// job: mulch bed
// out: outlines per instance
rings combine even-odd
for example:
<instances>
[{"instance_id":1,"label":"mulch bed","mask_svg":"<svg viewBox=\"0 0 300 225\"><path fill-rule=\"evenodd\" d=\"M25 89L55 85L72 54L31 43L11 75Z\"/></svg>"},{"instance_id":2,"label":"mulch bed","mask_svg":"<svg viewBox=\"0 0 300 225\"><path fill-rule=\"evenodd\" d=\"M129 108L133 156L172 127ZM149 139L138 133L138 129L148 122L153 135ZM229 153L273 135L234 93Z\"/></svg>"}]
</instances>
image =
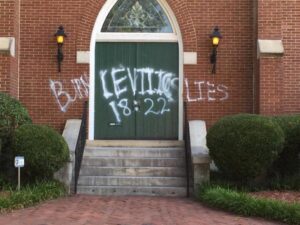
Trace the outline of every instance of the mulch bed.
<instances>
[{"instance_id":1,"label":"mulch bed","mask_svg":"<svg viewBox=\"0 0 300 225\"><path fill-rule=\"evenodd\" d=\"M260 191L262 192L251 193L251 195L256 197L273 199L277 200L284 201L292 203L300 203L300 192L294 191Z\"/></svg>"},{"instance_id":2,"label":"mulch bed","mask_svg":"<svg viewBox=\"0 0 300 225\"><path fill-rule=\"evenodd\" d=\"M0 191L0 198L5 198L10 196L12 194L8 191Z\"/></svg>"}]
</instances>

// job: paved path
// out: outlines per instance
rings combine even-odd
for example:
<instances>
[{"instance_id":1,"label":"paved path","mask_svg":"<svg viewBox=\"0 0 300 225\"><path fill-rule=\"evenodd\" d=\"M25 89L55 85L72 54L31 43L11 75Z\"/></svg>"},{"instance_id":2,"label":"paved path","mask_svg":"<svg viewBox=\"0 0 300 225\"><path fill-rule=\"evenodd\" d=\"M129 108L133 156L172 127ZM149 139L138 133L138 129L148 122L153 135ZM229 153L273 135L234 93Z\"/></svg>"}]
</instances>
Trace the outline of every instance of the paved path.
<instances>
[{"instance_id":1,"label":"paved path","mask_svg":"<svg viewBox=\"0 0 300 225\"><path fill-rule=\"evenodd\" d=\"M0 215L0 224L3 225L266 225L277 224L274 222L251 218L245 218L226 213L208 208L195 201L184 198L137 197L105 197L85 196L76 196L50 201L42 204L38 206L16 211L8 214Z\"/></svg>"}]
</instances>

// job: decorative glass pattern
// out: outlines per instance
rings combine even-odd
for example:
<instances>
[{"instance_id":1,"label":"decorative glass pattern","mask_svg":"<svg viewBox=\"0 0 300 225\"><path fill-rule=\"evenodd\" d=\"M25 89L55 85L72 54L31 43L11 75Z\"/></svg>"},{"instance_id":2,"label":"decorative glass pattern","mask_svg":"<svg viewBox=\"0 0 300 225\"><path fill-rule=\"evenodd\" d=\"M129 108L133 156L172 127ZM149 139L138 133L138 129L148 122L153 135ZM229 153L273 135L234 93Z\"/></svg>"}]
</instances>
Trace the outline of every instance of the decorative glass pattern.
<instances>
[{"instance_id":1,"label":"decorative glass pattern","mask_svg":"<svg viewBox=\"0 0 300 225\"><path fill-rule=\"evenodd\" d=\"M156 0L119 0L112 9L108 15L106 19L102 28L101 32L141 32L164 33L172 33L173 31L169 20L162 8Z\"/></svg>"}]
</instances>

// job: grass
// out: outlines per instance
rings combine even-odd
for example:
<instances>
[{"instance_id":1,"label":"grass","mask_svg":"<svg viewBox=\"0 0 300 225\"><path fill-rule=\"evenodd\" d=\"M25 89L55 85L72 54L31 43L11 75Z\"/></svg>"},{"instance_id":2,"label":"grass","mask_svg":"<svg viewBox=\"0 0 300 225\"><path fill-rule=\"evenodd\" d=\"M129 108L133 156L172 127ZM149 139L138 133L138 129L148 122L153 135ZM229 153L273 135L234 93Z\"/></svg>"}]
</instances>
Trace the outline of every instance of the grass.
<instances>
[{"instance_id":1,"label":"grass","mask_svg":"<svg viewBox=\"0 0 300 225\"><path fill-rule=\"evenodd\" d=\"M5 212L10 211L14 209L18 209L27 207L43 201L57 198L61 196L66 196L66 191L62 184L56 181L42 181L44 182L39 182L35 184L25 186L19 191L15 191L10 187L5 187L0 193L0 212Z\"/></svg>"},{"instance_id":2,"label":"grass","mask_svg":"<svg viewBox=\"0 0 300 225\"><path fill-rule=\"evenodd\" d=\"M197 198L208 205L221 209L235 213L246 216L255 216L287 223L289 224L300 225L300 203L289 203L276 200L265 199L261 198L256 198L249 195L244 192L241 192L230 189L212 185L204 185L197 194Z\"/></svg>"},{"instance_id":3,"label":"grass","mask_svg":"<svg viewBox=\"0 0 300 225\"><path fill-rule=\"evenodd\" d=\"M236 181L229 180L227 177L222 174L218 172L211 172L211 184L222 187L227 188L235 189L246 192L251 192L269 190L279 190L288 191L286 190L293 191L300 191L300 174L296 174L288 177L277 177L275 176L266 178L261 181L244 182L244 183Z\"/></svg>"}]
</instances>

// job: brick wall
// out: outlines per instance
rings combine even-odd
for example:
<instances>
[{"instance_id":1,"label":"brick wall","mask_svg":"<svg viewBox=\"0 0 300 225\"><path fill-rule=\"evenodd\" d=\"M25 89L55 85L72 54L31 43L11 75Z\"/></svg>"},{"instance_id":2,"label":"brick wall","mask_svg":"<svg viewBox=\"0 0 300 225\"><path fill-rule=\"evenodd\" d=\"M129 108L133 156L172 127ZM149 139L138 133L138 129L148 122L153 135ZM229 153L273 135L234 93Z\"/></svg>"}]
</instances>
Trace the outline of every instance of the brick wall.
<instances>
[{"instance_id":1,"label":"brick wall","mask_svg":"<svg viewBox=\"0 0 300 225\"><path fill-rule=\"evenodd\" d=\"M0 92L4 92L6 93L8 92L8 88L10 84L9 77L8 78L9 72L9 57L5 55L1 55L0 53Z\"/></svg>"},{"instance_id":2,"label":"brick wall","mask_svg":"<svg viewBox=\"0 0 300 225\"><path fill-rule=\"evenodd\" d=\"M264 57L259 60L259 103L259 113L267 115L274 115L282 113L281 110L282 84L281 80L282 76L282 60L280 56L269 55ZM258 0L258 39L275 40L282 40L281 29L282 9L280 0Z\"/></svg>"},{"instance_id":3,"label":"brick wall","mask_svg":"<svg viewBox=\"0 0 300 225\"><path fill-rule=\"evenodd\" d=\"M283 91L282 100L282 112L290 114L291 113L300 113L300 0L284 0L281 4L282 11L281 26L284 47L285 51L283 59L283 83L282 87Z\"/></svg>"},{"instance_id":4,"label":"brick wall","mask_svg":"<svg viewBox=\"0 0 300 225\"><path fill-rule=\"evenodd\" d=\"M0 37L14 37L16 41L16 57L12 57L8 54L10 53L0 54L0 91L8 93L18 98L18 56L17 58L18 51L19 19L18 21L19 13L19 0L0 0Z\"/></svg>"},{"instance_id":5,"label":"brick wall","mask_svg":"<svg viewBox=\"0 0 300 225\"><path fill-rule=\"evenodd\" d=\"M19 18L20 2L22 0L15 0L15 4L13 9L14 11L14 17L12 27L13 25L13 35L12 35L15 39L15 57L11 57L10 62L10 85L9 90L10 88L10 94L16 97L17 99L19 96L19 56L18 58L19 50L19 28L20 16Z\"/></svg>"},{"instance_id":6,"label":"brick wall","mask_svg":"<svg viewBox=\"0 0 300 225\"><path fill-rule=\"evenodd\" d=\"M253 113L253 29L253 1L238 0L220 1L195 1L188 1L189 7L197 33L197 38L198 65L194 66L186 66L186 71L185 73L191 85L194 81L205 81L215 85L215 87L210 86L209 84L203 85L203 93L206 99L199 102L190 103L189 119L202 119L208 122L208 126L225 115L240 113ZM211 47L209 35L215 25L218 25L223 36L218 49L217 74L211 75L211 66L209 63L209 58L211 51ZM216 85L223 85L227 87L228 99L222 101L223 93L217 90ZM208 101L208 92L210 88L210 91L216 90L216 94L211 94L218 100L214 101ZM199 92L198 88L194 85L190 90L192 96L198 96Z\"/></svg>"},{"instance_id":7,"label":"brick wall","mask_svg":"<svg viewBox=\"0 0 300 225\"><path fill-rule=\"evenodd\" d=\"M260 71L259 69L260 77L260 113L267 115L276 115L282 113L282 98L284 91L282 88L282 84L284 80L282 74L283 76L282 65L282 58L264 58L260 60Z\"/></svg>"},{"instance_id":8,"label":"brick wall","mask_svg":"<svg viewBox=\"0 0 300 225\"><path fill-rule=\"evenodd\" d=\"M0 30L0 37L8 37L13 35L13 24L14 14L13 9L15 4L15 0L0 0ZM3 92L9 92L10 82L9 73L10 75L10 59L9 55L5 54L0 54L0 91Z\"/></svg>"},{"instance_id":9,"label":"brick wall","mask_svg":"<svg viewBox=\"0 0 300 225\"><path fill-rule=\"evenodd\" d=\"M300 67L299 63L300 45L300 35L299 31L300 25L300 5L298 0L285 1L277 0L258 0L258 37L261 39L282 40L285 52L283 56L279 56L270 55L260 60L259 65L260 87L260 113L269 115L284 114L299 113L300 109L300 84L299 73Z\"/></svg>"},{"instance_id":10,"label":"brick wall","mask_svg":"<svg viewBox=\"0 0 300 225\"><path fill-rule=\"evenodd\" d=\"M66 1L54 0L50 1L28 0L21 0L21 46L20 79L20 99L29 110L34 122L42 124L48 124L61 131L67 118L79 118L82 112L80 101L76 101L65 114L61 112L55 99L50 90L49 83L50 79L62 82L63 90L69 93L73 97L75 96L74 89L71 84L71 80L78 77L84 72L88 73L88 65L83 66L76 64L77 38L77 25L80 20L82 12L82 8L85 1L73 0L75 1ZM63 47L64 59L62 66L62 72L58 73L56 57L57 51L56 39L54 35L59 25L63 25L68 36Z\"/></svg>"},{"instance_id":11,"label":"brick wall","mask_svg":"<svg viewBox=\"0 0 300 225\"><path fill-rule=\"evenodd\" d=\"M299 12L299 1L295 0L232 0L211 2L202 0L167 0L177 19L183 36L184 52L198 52L198 65L184 65L184 76L186 80L184 94L184 99L189 98L188 109L188 119L201 119L207 121L209 126L225 115L234 114L243 112L247 113L260 112L266 114L271 114L299 112L300 108L300 89L297 88L298 84L299 64L297 60L299 53ZM22 0L20 16L18 12L19 0L0 0L0 36L15 36L18 41L18 20L13 19L20 17L20 68L18 69L18 58L12 59L0 54L0 91L5 91L17 95L19 82L20 99L27 107L35 123L49 124L61 131L67 118L79 118L82 112L83 100L76 98L65 113L61 112L58 104L50 89L49 80L58 81L63 85L61 91L69 94L69 98L74 98L75 92L72 80L89 73L89 66L85 64L76 64L76 51L89 51L91 33L97 16L105 0L91 0L83 1L79 0L67 1L53 0L49 1L31 0ZM283 58L268 58L256 61L256 43L257 37L264 39L283 39L285 54ZM212 75L209 60L211 49L209 35L217 24L223 36L218 50L217 73ZM54 34L62 23L68 36L63 47L64 57L61 74L57 72L56 53L57 49ZM68 100L66 95L61 100L62 105Z\"/></svg>"},{"instance_id":12,"label":"brick wall","mask_svg":"<svg viewBox=\"0 0 300 225\"><path fill-rule=\"evenodd\" d=\"M188 84L191 98L196 98L200 94L198 86L193 82L200 82L203 99L188 103L189 119L204 119L210 125L222 116L242 112L253 113L253 107L253 0L233 0L209 2L202 0L181 1L177 0L167 0L176 16L181 29L184 45L184 51L198 52L198 65L185 65L184 74ZM95 0L83 1L78 0L68 1L54 0L50 1L30 0L22 0L21 5L21 45L20 78L20 99L28 108L34 122L51 125L61 131L64 125L65 120L69 118L79 118L81 114L83 101L77 99L65 113L61 112L56 101L49 88L49 79L61 81L63 86L63 90L75 97L75 92L71 80L80 77L83 73L89 74L89 66L76 64L76 51L89 51L90 37L96 18L104 2ZM218 50L217 75L211 75L211 66L209 62L211 47L209 36L215 24L219 26L223 37ZM57 73L56 53L57 49L53 35L60 24L64 25L65 31L68 35L63 48L65 56L61 74ZM226 97L224 91L228 92L228 99L220 100ZM185 88L184 96L186 100L187 93Z\"/></svg>"}]
</instances>

